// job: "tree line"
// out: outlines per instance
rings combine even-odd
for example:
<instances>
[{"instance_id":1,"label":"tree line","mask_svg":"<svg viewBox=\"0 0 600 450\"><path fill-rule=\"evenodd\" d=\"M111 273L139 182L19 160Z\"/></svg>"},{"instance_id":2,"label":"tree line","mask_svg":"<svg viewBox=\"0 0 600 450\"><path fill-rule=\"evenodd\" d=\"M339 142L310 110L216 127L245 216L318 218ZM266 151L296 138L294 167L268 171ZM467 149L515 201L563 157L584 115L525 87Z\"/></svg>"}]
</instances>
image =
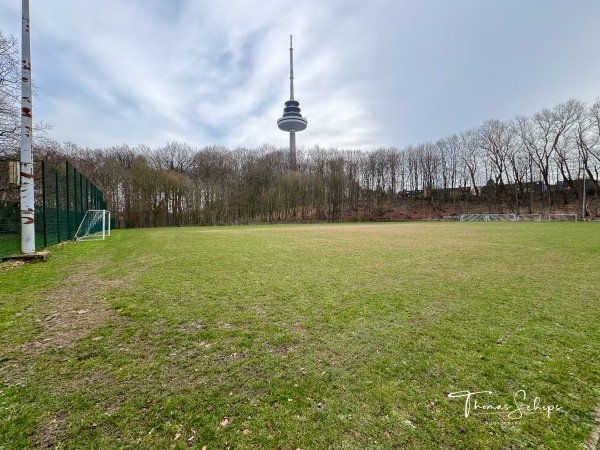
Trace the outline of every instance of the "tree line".
<instances>
[{"instance_id":1,"label":"tree line","mask_svg":"<svg viewBox=\"0 0 600 450\"><path fill-rule=\"evenodd\" d=\"M120 226L134 227L252 223L383 220L396 208L403 206L423 211L417 218L439 218L450 213L476 212L523 213L581 212L585 176L587 215L597 217L598 172L600 168L600 99L589 106L575 99L545 110L530 117L520 116L508 121L490 120L476 128L440 140L402 148L382 148L372 151L343 150L316 146L298 152L296 170L291 170L288 151L268 145L253 149L210 146L199 149L180 143L169 143L160 148L117 146L105 149L85 149L72 144L47 143L42 152L68 157L101 188Z\"/></svg>"},{"instance_id":2,"label":"tree line","mask_svg":"<svg viewBox=\"0 0 600 450\"><path fill-rule=\"evenodd\" d=\"M298 150L296 170L291 169L288 150L266 144L254 149L211 146L196 148L184 143L172 142L158 148L120 146L98 149L83 148L73 143L59 143L51 140L43 130L34 135L34 156L56 164L67 159L102 190L119 227L137 227L292 222L339 221L440 218L444 215L471 212L522 213L580 212L586 184L586 216L598 217L598 171L600 167L600 98L589 104L573 99L529 116L519 116L507 121L489 120L477 127L439 140L400 148L390 147L367 151L314 147ZM16 57L15 40L9 40L5 47L0 46L0 75L9 81L0 83L0 160L18 157L18 110L15 106L15 69L7 62ZM0 185L2 200L13 196L16 190ZM8 49L9 56L1 60L2 48Z\"/></svg>"}]
</instances>

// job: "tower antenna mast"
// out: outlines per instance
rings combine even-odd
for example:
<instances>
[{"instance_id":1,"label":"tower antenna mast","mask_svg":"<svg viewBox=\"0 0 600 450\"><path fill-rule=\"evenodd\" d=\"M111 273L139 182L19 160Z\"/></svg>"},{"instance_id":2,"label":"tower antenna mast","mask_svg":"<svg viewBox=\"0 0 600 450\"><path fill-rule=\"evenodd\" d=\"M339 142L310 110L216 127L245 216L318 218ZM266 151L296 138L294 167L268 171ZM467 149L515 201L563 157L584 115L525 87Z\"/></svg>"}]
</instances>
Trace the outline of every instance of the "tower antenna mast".
<instances>
[{"instance_id":1,"label":"tower antenna mast","mask_svg":"<svg viewBox=\"0 0 600 450\"><path fill-rule=\"evenodd\" d=\"M294 93L293 78L294 80L293 71L293 50L292 39L292 35L290 35L290 87L290 100L294 100Z\"/></svg>"}]
</instances>

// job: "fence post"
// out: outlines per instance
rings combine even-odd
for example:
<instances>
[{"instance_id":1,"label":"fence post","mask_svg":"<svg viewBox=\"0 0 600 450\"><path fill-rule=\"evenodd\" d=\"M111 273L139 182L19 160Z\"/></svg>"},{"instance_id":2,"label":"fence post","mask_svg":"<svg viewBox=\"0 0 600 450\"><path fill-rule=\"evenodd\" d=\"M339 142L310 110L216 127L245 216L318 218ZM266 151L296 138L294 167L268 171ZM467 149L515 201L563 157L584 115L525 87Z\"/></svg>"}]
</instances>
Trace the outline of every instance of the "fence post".
<instances>
[{"instance_id":1,"label":"fence post","mask_svg":"<svg viewBox=\"0 0 600 450\"><path fill-rule=\"evenodd\" d=\"M65 181L66 189L66 210L67 232L67 240L70 239L71 233L71 229L70 224L71 226L70 217L70 199L69 172L69 163L70 162L66 161L66 183Z\"/></svg>"},{"instance_id":2,"label":"fence post","mask_svg":"<svg viewBox=\"0 0 600 450\"><path fill-rule=\"evenodd\" d=\"M74 228L73 226L74 233L77 229L78 209L77 188L77 171L74 166L73 169L73 185L74 183L73 189L74 187L73 210L74 214L73 215L73 222Z\"/></svg>"},{"instance_id":3,"label":"fence post","mask_svg":"<svg viewBox=\"0 0 600 450\"><path fill-rule=\"evenodd\" d=\"M55 186L56 208L56 224L57 242L60 243L61 241L60 218L60 201L59 188L58 173L55 169L54 171L55 179Z\"/></svg>"},{"instance_id":4,"label":"fence post","mask_svg":"<svg viewBox=\"0 0 600 450\"><path fill-rule=\"evenodd\" d=\"M79 174L80 184L79 183L80 191L80 211L81 215L79 220L80 222L83 218L84 211L83 208L84 203L83 200L83 176L80 172Z\"/></svg>"},{"instance_id":5,"label":"fence post","mask_svg":"<svg viewBox=\"0 0 600 450\"><path fill-rule=\"evenodd\" d=\"M73 237L78 227L77 218L78 218L77 211L77 185L76 181L77 177L77 172L76 167L72 166L73 170L74 190L74 199L73 208L74 212L73 217Z\"/></svg>"},{"instance_id":6,"label":"fence post","mask_svg":"<svg viewBox=\"0 0 600 450\"><path fill-rule=\"evenodd\" d=\"M47 247L47 218L46 209L47 205L46 198L46 188L45 165L45 161L41 160L42 180L42 203L43 225L43 237L44 247Z\"/></svg>"}]
</instances>

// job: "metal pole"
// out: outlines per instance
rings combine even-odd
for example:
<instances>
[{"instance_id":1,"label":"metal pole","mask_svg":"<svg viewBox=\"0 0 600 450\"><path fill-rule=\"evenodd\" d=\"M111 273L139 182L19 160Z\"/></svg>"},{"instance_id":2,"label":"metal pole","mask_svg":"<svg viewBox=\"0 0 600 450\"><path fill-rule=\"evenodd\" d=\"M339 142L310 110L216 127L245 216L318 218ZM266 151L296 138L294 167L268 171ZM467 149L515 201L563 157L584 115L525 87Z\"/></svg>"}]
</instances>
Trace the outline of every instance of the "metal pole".
<instances>
[{"instance_id":1,"label":"metal pole","mask_svg":"<svg viewBox=\"0 0 600 450\"><path fill-rule=\"evenodd\" d=\"M294 101L294 95L293 78L294 80L293 73L293 52L292 39L292 35L290 35L290 99Z\"/></svg>"},{"instance_id":2,"label":"metal pole","mask_svg":"<svg viewBox=\"0 0 600 450\"><path fill-rule=\"evenodd\" d=\"M61 237L60 214L60 200L59 189L58 172L54 169L55 179L55 186L56 220L56 226L57 242L60 243L61 241Z\"/></svg>"},{"instance_id":3,"label":"metal pole","mask_svg":"<svg viewBox=\"0 0 600 450\"><path fill-rule=\"evenodd\" d=\"M29 6L29 0L22 0L22 87L21 110L21 133L20 176L21 181L20 192L21 234L21 254L28 254L35 253L35 227L34 218L35 214L34 195L34 182L31 138L32 124L32 99L31 76L30 33Z\"/></svg>"},{"instance_id":4,"label":"metal pole","mask_svg":"<svg viewBox=\"0 0 600 450\"><path fill-rule=\"evenodd\" d=\"M46 211L47 207L46 184L45 163L42 159L42 190L43 222L43 237L44 247L48 247L47 236L47 213Z\"/></svg>"},{"instance_id":5,"label":"metal pole","mask_svg":"<svg viewBox=\"0 0 600 450\"><path fill-rule=\"evenodd\" d=\"M66 166L66 178L65 182L66 190L66 212L67 232L67 240L71 239L71 235L70 204L70 197L69 174L69 163L67 160L65 164Z\"/></svg>"},{"instance_id":6,"label":"metal pole","mask_svg":"<svg viewBox=\"0 0 600 450\"><path fill-rule=\"evenodd\" d=\"M582 206L582 219L585 223L586 211L586 169L584 166L583 173L583 185Z\"/></svg>"},{"instance_id":7,"label":"metal pole","mask_svg":"<svg viewBox=\"0 0 600 450\"><path fill-rule=\"evenodd\" d=\"M73 185L74 195L73 199L74 223L74 229L77 230L79 220L78 213L78 209L77 176L77 172L75 168L73 168L73 179L74 187Z\"/></svg>"},{"instance_id":8,"label":"metal pole","mask_svg":"<svg viewBox=\"0 0 600 450\"><path fill-rule=\"evenodd\" d=\"M80 197L79 195L80 201L80 207L81 217L80 221L82 219L85 212L84 213L83 206L83 179L84 179L82 174L80 172L79 174L80 182L79 186L80 190Z\"/></svg>"},{"instance_id":9,"label":"metal pole","mask_svg":"<svg viewBox=\"0 0 600 450\"><path fill-rule=\"evenodd\" d=\"M73 228L73 237L76 232L79 225L77 215L77 172L75 167L71 166L73 169L73 183L74 181L73 189L74 193L73 204L73 213L72 217L73 225L72 230Z\"/></svg>"}]
</instances>

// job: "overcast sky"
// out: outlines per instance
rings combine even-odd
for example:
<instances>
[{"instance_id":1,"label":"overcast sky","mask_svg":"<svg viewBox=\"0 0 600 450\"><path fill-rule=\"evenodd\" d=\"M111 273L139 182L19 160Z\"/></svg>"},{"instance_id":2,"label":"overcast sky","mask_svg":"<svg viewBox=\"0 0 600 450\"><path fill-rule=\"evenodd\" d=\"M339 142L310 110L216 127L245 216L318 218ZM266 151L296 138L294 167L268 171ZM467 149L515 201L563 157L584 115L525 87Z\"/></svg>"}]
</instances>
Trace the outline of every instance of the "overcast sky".
<instances>
[{"instance_id":1,"label":"overcast sky","mask_svg":"<svg viewBox=\"0 0 600 450\"><path fill-rule=\"evenodd\" d=\"M32 0L31 4L32 68L37 94L33 104L34 120L52 124L51 138L93 148L123 144L160 146L169 141L185 142L196 147L211 145L254 148L266 142L282 148L288 145L288 135L278 129L276 123L289 96L289 35L294 34L295 93L309 127L297 136L298 147L319 146L368 150L433 141L477 126L487 119L507 120L517 115L529 115L573 98L592 103L600 94L600 0L299 0ZM0 0L0 31L21 38L21 1Z\"/></svg>"}]
</instances>

